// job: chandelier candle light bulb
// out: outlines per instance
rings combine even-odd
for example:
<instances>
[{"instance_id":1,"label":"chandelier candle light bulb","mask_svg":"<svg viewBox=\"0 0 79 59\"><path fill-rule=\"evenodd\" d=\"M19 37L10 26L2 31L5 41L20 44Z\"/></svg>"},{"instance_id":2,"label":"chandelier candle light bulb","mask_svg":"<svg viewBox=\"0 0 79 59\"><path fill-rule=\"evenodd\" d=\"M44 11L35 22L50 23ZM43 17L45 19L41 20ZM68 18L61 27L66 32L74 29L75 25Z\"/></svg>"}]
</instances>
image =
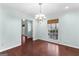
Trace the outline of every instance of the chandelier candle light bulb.
<instances>
[{"instance_id":1,"label":"chandelier candle light bulb","mask_svg":"<svg viewBox=\"0 0 79 59\"><path fill-rule=\"evenodd\" d=\"M36 15L35 14L35 18L38 22L41 21L45 20L46 18L44 14L42 14L41 7L42 3L39 3L40 7L40 13Z\"/></svg>"}]
</instances>

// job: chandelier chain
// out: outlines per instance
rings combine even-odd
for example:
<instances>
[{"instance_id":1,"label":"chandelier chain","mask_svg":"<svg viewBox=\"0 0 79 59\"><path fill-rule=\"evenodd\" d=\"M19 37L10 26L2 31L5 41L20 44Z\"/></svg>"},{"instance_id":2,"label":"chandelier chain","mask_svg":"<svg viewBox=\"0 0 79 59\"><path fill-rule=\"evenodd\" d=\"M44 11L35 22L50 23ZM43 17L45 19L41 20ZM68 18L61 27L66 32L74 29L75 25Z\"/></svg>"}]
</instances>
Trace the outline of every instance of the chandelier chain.
<instances>
[{"instance_id":1,"label":"chandelier chain","mask_svg":"<svg viewBox=\"0 0 79 59\"><path fill-rule=\"evenodd\" d=\"M40 15L42 12L42 3L39 3L40 7Z\"/></svg>"}]
</instances>

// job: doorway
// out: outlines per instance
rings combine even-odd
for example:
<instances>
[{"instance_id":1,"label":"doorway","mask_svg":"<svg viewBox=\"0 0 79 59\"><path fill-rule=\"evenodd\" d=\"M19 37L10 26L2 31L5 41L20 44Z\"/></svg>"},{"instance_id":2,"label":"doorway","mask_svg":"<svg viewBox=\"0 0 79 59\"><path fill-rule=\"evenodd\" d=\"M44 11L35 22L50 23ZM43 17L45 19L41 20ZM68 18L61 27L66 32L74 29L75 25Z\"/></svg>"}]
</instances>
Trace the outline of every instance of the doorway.
<instances>
[{"instance_id":1,"label":"doorway","mask_svg":"<svg viewBox=\"0 0 79 59\"><path fill-rule=\"evenodd\" d=\"M26 41L32 40L33 36L33 21L32 20L22 19L21 22L21 40L22 44L28 42Z\"/></svg>"}]
</instances>

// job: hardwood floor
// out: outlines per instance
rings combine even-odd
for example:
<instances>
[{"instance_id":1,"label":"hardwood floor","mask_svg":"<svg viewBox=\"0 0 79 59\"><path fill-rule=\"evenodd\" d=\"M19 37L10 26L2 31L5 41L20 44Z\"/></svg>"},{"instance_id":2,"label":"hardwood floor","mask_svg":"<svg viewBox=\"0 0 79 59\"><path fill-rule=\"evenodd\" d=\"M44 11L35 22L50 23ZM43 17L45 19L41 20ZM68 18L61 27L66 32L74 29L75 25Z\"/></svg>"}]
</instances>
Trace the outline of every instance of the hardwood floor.
<instances>
[{"instance_id":1,"label":"hardwood floor","mask_svg":"<svg viewBox=\"0 0 79 59\"><path fill-rule=\"evenodd\" d=\"M24 43L20 46L16 47L12 49L10 49L6 51L0 53L1 57L2 55L5 56L79 56L79 49L77 49L69 47L62 45L57 44L48 42L41 40L32 41L29 37L29 39L27 39L25 43Z\"/></svg>"}]
</instances>

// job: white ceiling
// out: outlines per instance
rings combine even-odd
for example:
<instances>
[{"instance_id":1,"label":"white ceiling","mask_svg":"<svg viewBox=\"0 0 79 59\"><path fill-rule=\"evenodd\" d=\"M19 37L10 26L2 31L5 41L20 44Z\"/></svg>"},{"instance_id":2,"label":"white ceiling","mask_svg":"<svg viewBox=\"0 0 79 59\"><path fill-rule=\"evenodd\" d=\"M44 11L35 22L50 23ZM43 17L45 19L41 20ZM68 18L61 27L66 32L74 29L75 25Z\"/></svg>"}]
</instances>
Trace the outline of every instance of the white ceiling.
<instances>
[{"instance_id":1,"label":"white ceiling","mask_svg":"<svg viewBox=\"0 0 79 59\"><path fill-rule=\"evenodd\" d=\"M78 12L79 10L79 3L44 3L42 6L42 13L46 15L47 18L57 18L64 14L64 13L71 12ZM8 6L23 13L31 17L32 18L34 18L35 15L39 13L39 7L38 3L5 3L2 5ZM65 9L66 6L69 6L69 9Z\"/></svg>"}]
</instances>

